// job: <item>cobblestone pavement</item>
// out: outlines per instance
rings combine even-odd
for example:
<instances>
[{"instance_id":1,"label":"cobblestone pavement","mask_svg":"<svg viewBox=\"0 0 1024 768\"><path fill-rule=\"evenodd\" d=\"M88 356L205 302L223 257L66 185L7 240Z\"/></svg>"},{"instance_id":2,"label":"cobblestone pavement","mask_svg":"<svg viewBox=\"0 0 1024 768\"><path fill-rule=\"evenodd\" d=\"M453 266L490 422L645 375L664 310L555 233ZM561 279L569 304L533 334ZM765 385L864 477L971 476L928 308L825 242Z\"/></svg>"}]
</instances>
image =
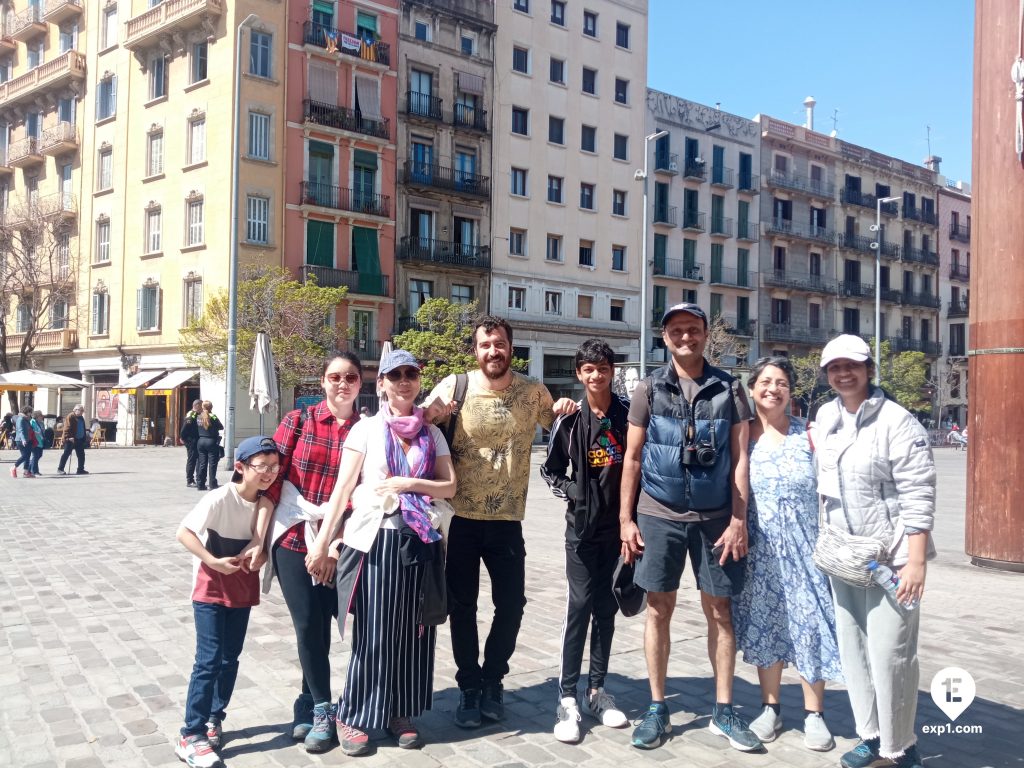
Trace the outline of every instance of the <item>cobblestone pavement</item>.
<instances>
[{"instance_id":1,"label":"cobblestone pavement","mask_svg":"<svg viewBox=\"0 0 1024 768\"><path fill-rule=\"evenodd\" d=\"M171 743L180 725L194 647L194 633L189 599L190 557L174 539L174 528L198 496L182 480L183 448L113 449L88 451L89 477L55 476L55 453L44 456L42 478L12 480L3 466L0 589L0 765L27 768L120 768L176 764ZM447 628L439 635L434 708L420 723L429 742L421 751L401 752L385 739L376 739L374 755L349 759L338 751L311 757L284 735L299 678L292 628L277 587L252 616L238 684L229 712L224 757L230 768L343 764L357 759L361 765L429 767L663 764L667 766L833 766L855 737L844 690L831 685L826 696L828 721L839 738L839 750L820 755L802 748L802 704L797 676L786 671L782 707L788 730L762 754L741 755L706 729L713 691L706 651L706 629L691 581L682 592L674 623L668 687L674 731L661 749L642 753L629 746L629 730L609 730L584 719L580 745L561 745L551 736L557 694L555 684L564 596L562 510L534 471L526 526L529 605L506 689L507 722L467 733L451 725L456 696ZM941 555L929 568L929 592L923 606L918 727L949 723L932 702L927 689L935 672L950 665L966 668L977 680L977 699L954 725L981 725L983 734L922 735L920 743L928 768L1023 766L1024 667L1020 636L1024 606L1023 577L973 568L963 553L965 455L945 449L938 452L940 472L937 542ZM637 716L648 700L640 618L619 618L608 686L631 716ZM739 662L734 699L749 716L760 702L754 668ZM348 654L345 642L332 651L335 685L340 687Z\"/></svg>"}]
</instances>

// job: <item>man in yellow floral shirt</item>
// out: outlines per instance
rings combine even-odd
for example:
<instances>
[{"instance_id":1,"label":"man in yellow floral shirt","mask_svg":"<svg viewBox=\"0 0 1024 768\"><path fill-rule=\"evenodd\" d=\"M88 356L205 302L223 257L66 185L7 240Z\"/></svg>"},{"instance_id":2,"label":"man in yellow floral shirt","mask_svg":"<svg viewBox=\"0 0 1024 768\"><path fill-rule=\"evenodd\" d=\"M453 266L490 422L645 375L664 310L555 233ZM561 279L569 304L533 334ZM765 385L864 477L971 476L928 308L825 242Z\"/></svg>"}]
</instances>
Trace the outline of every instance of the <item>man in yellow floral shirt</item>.
<instances>
[{"instance_id":1,"label":"man in yellow floral shirt","mask_svg":"<svg viewBox=\"0 0 1024 768\"><path fill-rule=\"evenodd\" d=\"M479 369L469 372L465 398L458 414L451 449L459 487L452 502L455 512L448 535L446 570L452 643L461 697L454 721L463 728L479 727L482 718L499 721L503 716L502 681L515 646L525 606L525 547L522 532L531 458L531 448L537 425L550 430L554 417L552 398L544 384L512 371L512 329L504 319L488 316L479 319L472 338ZM490 574L495 615L484 648L484 662L480 666L477 612L481 560ZM453 403L456 376L449 376L438 384L426 402L438 397L445 403Z\"/></svg>"}]
</instances>

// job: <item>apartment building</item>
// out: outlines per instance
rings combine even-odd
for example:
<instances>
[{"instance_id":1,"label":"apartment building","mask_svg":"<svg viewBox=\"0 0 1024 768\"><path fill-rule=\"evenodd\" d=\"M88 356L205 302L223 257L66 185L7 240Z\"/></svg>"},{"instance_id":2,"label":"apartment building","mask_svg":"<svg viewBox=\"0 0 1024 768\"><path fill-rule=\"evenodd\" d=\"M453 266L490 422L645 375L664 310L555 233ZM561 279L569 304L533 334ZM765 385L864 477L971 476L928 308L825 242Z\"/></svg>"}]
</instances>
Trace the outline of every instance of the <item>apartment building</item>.
<instances>
[{"instance_id":1,"label":"apartment building","mask_svg":"<svg viewBox=\"0 0 1024 768\"><path fill-rule=\"evenodd\" d=\"M400 61L398 75L399 102L397 148L400 166L396 213L399 240L397 250L396 332L412 327L416 311L430 298L443 297L461 305L477 301L481 310L488 310L491 255L491 126L488 108L492 101L495 33L494 5L473 0L403 0L399 36Z\"/></svg>"},{"instance_id":2,"label":"apartment building","mask_svg":"<svg viewBox=\"0 0 1024 768\"><path fill-rule=\"evenodd\" d=\"M652 360L665 361L665 349L660 337L660 319L666 308L684 300L703 306L711 318L721 318L738 345L747 349L747 355L731 354L720 362L727 367L741 365L757 356L757 312L759 248L760 130L756 122L655 90L647 90L647 136L667 132L652 142L653 157L649 159L647 228L653 231L649 245L653 263L652 292L647 303L652 309L650 318L642 318L652 328L652 349L647 351Z\"/></svg>"},{"instance_id":3,"label":"apartment building","mask_svg":"<svg viewBox=\"0 0 1024 768\"><path fill-rule=\"evenodd\" d=\"M515 330L515 355L529 359L529 373L543 380L556 397L577 391L573 359L576 346L587 337L603 337L623 360L638 359L640 252L644 218L636 169L643 166L647 54L647 4L645 0L590 0L584 3L555 0L499 0L495 3L496 41L493 109L493 160L491 312L508 318Z\"/></svg>"},{"instance_id":4,"label":"apartment building","mask_svg":"<svg viewBox=\"0 0 1024 768\"><path fill-rule=\"evenodd\" d=\"M968 390L967 354L969 338L969 322L971 255L971 191L969 183L940 179L938 194L938 249L940 261L940 294L944 310L941 321L941 342L944 356L940 360L935 377L937 418L943 424L951 422L964 426L967 422Z\"/></svg>"},{"instance_id":5,"label":"apartment building","mask_svg":"<svg viewBox=\"0 0 1024 768\"><path fill-rule=\"evenodd\" d=\"M390 336L394 318L395 252L395 112L397 89L398 2L366 2L293 0L289 6L287 167L286 182L286 264L305 280L315 279L318 285L349 288L334 320L349 331L349 348L361 358L365 372L363 394L373 399L382 342ZM296 397L322 394L317 386L295 392Z\"/></svg>"}]
</instances>

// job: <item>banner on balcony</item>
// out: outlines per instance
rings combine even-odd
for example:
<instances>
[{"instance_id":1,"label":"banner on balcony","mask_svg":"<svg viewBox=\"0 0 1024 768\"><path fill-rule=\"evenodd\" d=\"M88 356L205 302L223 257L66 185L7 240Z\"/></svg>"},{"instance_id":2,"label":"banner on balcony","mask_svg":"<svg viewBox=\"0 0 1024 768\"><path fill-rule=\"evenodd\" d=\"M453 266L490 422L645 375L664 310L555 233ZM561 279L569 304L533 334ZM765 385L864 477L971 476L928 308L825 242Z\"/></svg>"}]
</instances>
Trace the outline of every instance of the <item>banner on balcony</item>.
<instances>
[{"instance_id":1,"label":"banner on balcony","mask_svg":"<svg viewBox=\"0 0 1024 768\"><path fill-rule=\"evenodd\" d=\"M357 37L344 33L340 33L341 45L342 49L347 52L354 53L358 55L361 49L362 41Z\"/></svg>"}]
</instances>

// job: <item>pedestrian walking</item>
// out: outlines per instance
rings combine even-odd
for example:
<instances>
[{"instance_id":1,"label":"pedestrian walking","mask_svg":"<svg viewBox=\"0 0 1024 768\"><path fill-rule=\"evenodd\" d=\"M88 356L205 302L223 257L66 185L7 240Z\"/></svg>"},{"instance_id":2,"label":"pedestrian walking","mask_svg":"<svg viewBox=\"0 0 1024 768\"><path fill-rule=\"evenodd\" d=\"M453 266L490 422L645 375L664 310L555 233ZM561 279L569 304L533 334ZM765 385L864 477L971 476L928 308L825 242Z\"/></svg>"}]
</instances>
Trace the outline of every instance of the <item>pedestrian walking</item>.
<instances>
[{"instance_id":1,"label":"pedestrian walking","mask_svg":"<svg viewBox=\"0 0 1024 768\"><path fill-rule=\"evenodd\" d=\"M420 365L410 352L396 348L381 363L378 384L385 403L375 416L358 421L345 441L339 474L325 517L307 559L307 567L319 580L329 579L336 566L327 553L350 500L352 510L341 533L343 544L337 566L339 621L343 634L347 615L352 613L352 653L343 694L337 704L337 726L342 752L352 756L365 754L370 748L368 729L385 729L402 749L416 748L423 742L413 719L431 708L436 635L435 622L428 621L429 575L439 574L445 557L441 533L432 524L430 499L450 499L455 493L456 481L447 443L438 428L425 422L423 409L414 406L420 391Z\"/></svg>"},{"instance_id":2,"label":"pedestrian walking","mask_svg":"<svg viewBox=\"0 0 1024 768\"><path fill-rule=\"evenodd\" d=\"M202 401L202 408L196 417L197 439L197 461L195 469L196 488L200 491L205 491L209 488L214 489L218 487L217 474L217 466L221 456L220 434L224 426L217 416L212 413L213 406L211 401Z\"/></svg>"},{"instance_id":3,"label":"pedestrian walking","mask_svg":"<svg viewBox=\"0 0 1024 768\"><path fill-rule=\"evenodd\" d=\"M915 729L919 676L917 649L920 611L910 609L924 594L927 560L936 554L931 538L934 519L936 474L927 432L914 416L870 383L875 371L868 344L855 335L840 335L825 345L820 364L838 396L821 407L811 434L818 451L817 491L823 498L825 523L851 535L877 539L888 551L891 564L900 581L894 597L876 584L857 586L832 576L840 657L860 743L840 758L844 768L864 768L885 759L898 768L922 768Z\"/></svg>"},{"instance_id":4,"label":"pedestrian walking","mask_svg":"<svg viewBox=\"0 0 1024 768\"><path fill-rule=\"evenodd\" d=\"M801 676L804 704L804 744L809 750L828 751L836 744L824 720L824 693L826 681L842 679L831 592L826 576L815 567L812 556L818 533L818 501L812 449L804 419L790 415L791 392L796 383L795 369L786 357L765 357L755 362L747 381L755 407L756 418L751 424L749 450L751 496L748 513L749 554L747 558L744 591L731 603L738 650L742 651L744 661L757 666L762 698L762 712L749 724L752 731L764 743L774 741L782 730L780 691L783 666L793 664Z\"/></svg>"},{"instance_id":5,"label":"pedestrian walking","mask_svg":"<svg viewBox=\"0 0 1024 768\"><path fill-rule=\"evenodd\" d=\"M30 421L30 426L32 430L35 444L32 449L31 472L36 476L40 476L39 465L39 461L43 454L45 443L44 436L45 424L44 417L41 411L37 410L32 413Z\"/></svg>"},{"instance_id":6,"label":"pedestrian walking","mask_svg":"<svg viewBox=\"0 0 1024 768\"><path fill-rule=\"evenodd\" d=\"M184 416L179 436L186 448L186 466L185 470L187 487L196 487L195 472L198 459L198 442L199 438L198 419L202 409L202 401L198 399L193 401L191 409Z\"/></svg>"},{"instance_id":7,"label":"pedestrian walking","mask_svg":"<svg viewBox=\"0 0 1024 768\"><path fill-rule=\"evenodd\" d=\"M194 555L192 602L196 631L196 652L186 700L185 719L174 753L191 768L220 768L224 765L218 754L223 742L222 726L235 684L251 609L259 603L259 569L265 559L259 529L267 520L258 520L257 499L276 478L280 466L276 444L270 437L257 436L244 439L236 450L232 482L204 496L182 522L177 532L177 540Z\"/></svg>"},{"instance_id":8,"label":"pedestrian walking","mask_svg":"<svg viewBox=\"0 0 1024 768\"><path fill-rule=\"evenodd\" d=\"M66 418L65 422L63 451L58 466L57 474L68 474L65 470L72 451L74 451L77 461L77 467L76 474L81 475L89 474L85 469L85 448L88 440L85 420L83 414L84 410L82 405L76 405Z\"/></svg>"},{"instance_id":9,"label":"pedestrian walking","mask_svg":"<svg viewBox=\"0 0 1024 768\"><path fill-rule=\"evenodd\" d=\"M652 701L631 739L633 746L644 749L658 748L671 727L665 692L671 622L682 572L689 555L708 628L708 650L715 681L715 701L708 729L742 752L762 749L762 744L732 705L735 664L735 640L729 604L742 591L747 541L749 403L738 382L728 373L712 366L703 357L708 338L707 316L697 304L685 303L672 306L662 317L662 338L672 359L636 385L631 401L620 505L621 538L625 544L627 561L642 555L636 567L635 582L648 591L645 645ZM636 519L630 503L640 488Z\"/></svg>"},{"instance_id":10,"label":"pedestrian walking","mask_svg":"<svg viewBox=\"0 0 1024 768\"><path fill-rule=\"evenodd\" d=\"M611 391L615 373L614 354L608 343L592 338L579 346L575 359L576 376L585 389L577 412L560 416L554 422L541 475L557 497L567 502L565 537L567 604L562 630L559 695L553 736L561 742L574 743L580 740L580 709L577 689L588 628L590 632L590 669L582 710L608 727L623 727L629 722L605 687L618 607L612 589L614 572L622 549L619 534L620 485L627 429L628 402Z\"/></svg>"},{"instance_id":11,"label":"pedestrian walking","mask_svg":"<svg viewBox=\"0 0 1024 768\"><path fill-rule=\"evenodd\" d=\"M307 412L297 408L285 415L273 437L282 456L282 468L277 481L267 492L266 498L275 504L272 532L268 537L273 569L264 576L264 591L269 590L268 576L277 576L294 627L300 666L302 671L301 690L293 705L292 738L303 741L307 751L316 753L327 750L336 740L335 707L331 691L330 651L333 619L338 612L338 600L333 578L312 578L307 569L306 558L324 513L321 507L331 496L337 479L342 451L351 429L360 419L353 409L363 380L359 358L348 352L336 352L325 360L321 369L321 385L326 398ZM336 561L339 553L336 545L329 550L331 558Z\"/></svg>"},{"instance_id":12,"label":"pedestrian walking","mask_svg":"<svg viewBox=\"0 0 1024 768\"><path fill-rule=\"evenodd\" d=\"M18 478L17 467L23 467L23 477L28 478L34 477L32 470L32 458L35 445L35 436L30 424L33 411L31 406L26 405L22 407L20 412L15 419L14 434L14 444L19 453L19 457L10 471L13 478Z\"/></svg>"}]
</instances>

